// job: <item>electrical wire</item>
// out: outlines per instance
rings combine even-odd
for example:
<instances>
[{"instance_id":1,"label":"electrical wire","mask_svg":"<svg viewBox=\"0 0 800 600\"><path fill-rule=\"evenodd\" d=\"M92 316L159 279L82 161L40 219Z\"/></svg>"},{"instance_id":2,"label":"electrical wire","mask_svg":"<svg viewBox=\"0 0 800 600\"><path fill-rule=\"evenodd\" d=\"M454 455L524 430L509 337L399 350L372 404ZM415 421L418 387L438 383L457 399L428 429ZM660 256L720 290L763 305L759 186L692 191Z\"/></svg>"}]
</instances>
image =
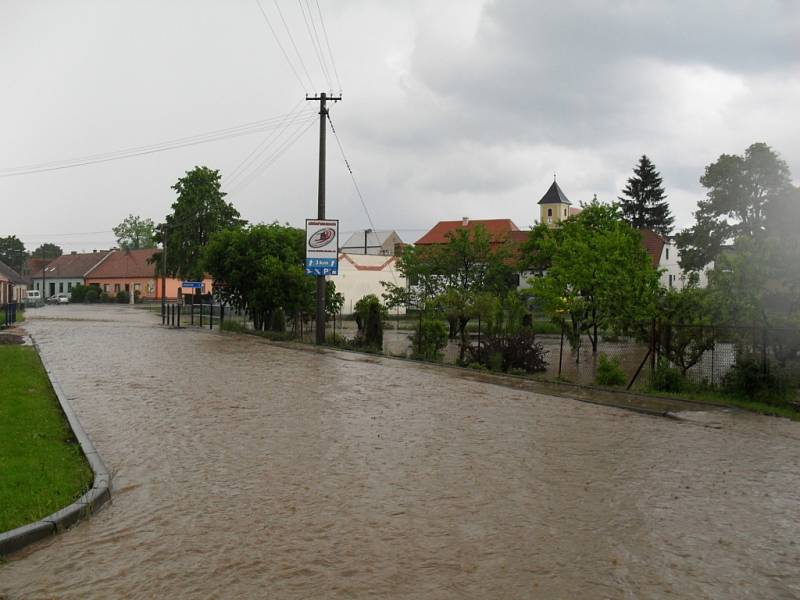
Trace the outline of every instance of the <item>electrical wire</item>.
<instances>
[{"instance_id":1,"label":"electrical wire","mask_svg":"<svg viewBox=\"0 0 800 600\"><path fill-rule=\"evenodd\" d=\"M303 0L297 0L306 26L307 31L321 68L323 75L328 83L329 89L333 88L329 73L321 52L321 48L319 45L319 41L309 24L309 20L303 7ZM313 26L313 16L309 6L309 16ZM314 27L314 32L316 31L316 27Z\"/></svg>"},{"instance_id":2,"label":"electrical wire","mask_svg":"<svg viewBox=\"0 0 800 600\"><path fill-rule=\"evenodd\" d=\"M308 91L293 64L290 60L271 23L259 0L255 0L259 8L261 13L282 53L288 64L304 91Z\"/></svg>"},{"instance_id":3,"label":"electrical wire","mask_svg":"<svg viewBox=\"0 0 800 600\"><path fill-rule=\"evenodd\" d=\"M286 116L284 122L277 128L268 134L231 172L227 177L227 181L231 181L240 176L240 172L251 159L257 153L263 152L262 146L267 145L268 148L271 144L270 140L275 136L277 131L282 133L289 121L302 111L298 111L298 109L305 99L300 99ZM280 133L277 134L279 138Z\"/></svg>"},{"instance_id":4,"label":"electrical wire","mask_svg":"<svg viewBox=\"0 0 800 600\"><path fill-rule=\"evenodd\" d=\"M333 57L333 55L327 32L320 6L318 0L315 0L318 12L321 25L323 31L326 44L330 58L331 64L333 68L338 86L339 86L339 93L342 94L342 88L337 67Z\"/></svg>"},{"instance_id":5,"label":"electrical wire","mask_svg":"<svg viewBox=\"0 0 800 600\"><path fill-rule=\"evenodd\" d=\"M155 153L248 135L279 127L285 121L286 115L229 128L163 142L147 146L140 146L98 154L20 166L11 168L0 169L0 178L4 178L65 169L112 161Z\"/></svg>"},{"instance_id":6,"label":"electrical wire","mask_svg":"<svg viewBox=\"0 0 800 600\"><path fill-rule=\"evenodd\" d=\"M278 0L273 0L279 15L284 25L285 29L304 72L309 81L312 91L314 88L313 81L308 71L300 53L286 21L278 3Z\"/></svg>"},{"instance_id":7,"label":"electrical wire","mask_svg":"<svg viewBox=\"0 0 800 600\"><path fill-rule=\"evenodd\" d=\"M284 141L283 145L278 148L264 161L246 177L235 184L231 191L239 191L251 184L254 179L268 169L300 139L316 122L316 118L311 118L306 126L297 130Z\"/></svg>"},{"instance_id":8,"label":"electrical wire","mask_svg":"<svg viewBox=\"0 0 800 600\"><path fill-rule=\"evenodd\" d=\"M359 198L370 227L374 232L378 231L369 212L364 198L359 187L349 161L347 158L338 135L330 117L329 111L326 115L335 139L346 167L350 175L356 192ZM393 270L390 271L396 286L398 282Z\"/></svg>"},{"instance_id":9,"label":"electrical wire","mask_svg":"<svg viewBox=\"0 0 800 600\"><path fill-rule=\"evenodd\" d=\"M236 174L228 179L228 184L234 187L238 186L240 181L248 179L252 173L259 170L259 167L252 167L275 143L279 141L285 132L293 125L297 126L293 132L289 133L288 138L290 138L301 128L308 122L304 120L302 121L295 121L288 123L265 145L251 157L247 166ZM316 119L316 115L309 115L305 118L312 120ZM247 173L248 169L251 172Z\"/></svg>"}]
</instances>

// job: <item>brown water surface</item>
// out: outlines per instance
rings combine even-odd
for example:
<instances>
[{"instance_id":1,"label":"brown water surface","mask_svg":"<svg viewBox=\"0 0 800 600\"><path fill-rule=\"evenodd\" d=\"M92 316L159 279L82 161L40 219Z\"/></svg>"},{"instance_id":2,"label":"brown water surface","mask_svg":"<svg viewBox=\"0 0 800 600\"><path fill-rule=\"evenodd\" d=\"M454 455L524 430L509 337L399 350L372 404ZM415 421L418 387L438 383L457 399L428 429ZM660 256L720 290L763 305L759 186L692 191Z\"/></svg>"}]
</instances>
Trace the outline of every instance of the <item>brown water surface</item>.
<instances>
[{"instance_id":1,"label":"brown water surface","mask_svg":"<svg viewBox=\"0 0 800 600\"><path fill-rule=\"evenodd\" d=\"M80 525L0 565L0 598L72 598L800 598L800 424L751 414L721 411L690 413L680 422L470 381L448 371L380 358L333 352L310 353L273 346L255 337L159 328L153 315L126 307L54 306L30 312L27 324L114 477L113 504Z\"/></svg>"}]
</instances>

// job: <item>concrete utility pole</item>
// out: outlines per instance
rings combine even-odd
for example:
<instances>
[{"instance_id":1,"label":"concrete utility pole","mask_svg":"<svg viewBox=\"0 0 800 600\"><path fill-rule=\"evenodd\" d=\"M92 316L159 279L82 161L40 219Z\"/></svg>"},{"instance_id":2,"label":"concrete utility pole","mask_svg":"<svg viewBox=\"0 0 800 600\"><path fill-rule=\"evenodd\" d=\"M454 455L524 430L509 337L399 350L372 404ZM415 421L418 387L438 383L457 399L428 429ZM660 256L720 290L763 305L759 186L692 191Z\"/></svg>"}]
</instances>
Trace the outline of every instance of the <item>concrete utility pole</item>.
<instances>
[{"instance_id":1,"label":"concrete utility pole","mask_svg":"<svg viewBox=\"0 0 800 600\"><path fill-rule=\"evenodd\" d=\"M325 171L326 149L326 120L328 113L326 101L336 102L341 100L341 96L328 96L323 92L319 96L311 97L306 96L306 101L320 101L320 131L319 154L318 197L318 213L317 218L321 220L325 219ZM325 297L326 279L324 275L317 276L316 295L316 329L315 340L318 345L325 344Z\"/></svg>"},{"instance_id":2,"label":"concrete utility pole","mask_svg":"<svg viewBox=\"0 0 800 600\"><path fill-rule=\"evenodd\" d=\"M162 284L161 289L162 311L162 315L165 314L166 308L166 269L167 247L167 227L165 222L162 226Z\"/></svg>"}]
</instances>

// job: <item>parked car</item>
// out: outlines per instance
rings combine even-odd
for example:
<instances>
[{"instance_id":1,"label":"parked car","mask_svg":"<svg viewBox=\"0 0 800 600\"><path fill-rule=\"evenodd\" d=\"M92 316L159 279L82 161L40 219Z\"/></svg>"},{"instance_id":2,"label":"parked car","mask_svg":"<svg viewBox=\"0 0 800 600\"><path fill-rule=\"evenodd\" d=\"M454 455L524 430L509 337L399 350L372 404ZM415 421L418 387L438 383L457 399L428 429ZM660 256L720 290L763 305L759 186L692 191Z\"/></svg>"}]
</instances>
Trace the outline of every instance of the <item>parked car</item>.
<instances>
[{"instance_id":1,"label":"parked car","mask_svg":"<svg viewBox=\"0 0 800 600\"><path fill-rule=\"evenodd\" d=\"M70 299L68 294L64 293L60 293L47 299L47 302L55 304L65 304L69 303Z\"/></svg>"},{"instance_id":2,"label":"parked car","mask_svg":"<svg viewBox=\"0 0 800 600\"><path fill-rule=\"evenodd\" d=\"M26 306L34 307L42 305L42 299L41 294L39 290L27 290L25 298L23 300Z\"/></svg>"}]
</instances>

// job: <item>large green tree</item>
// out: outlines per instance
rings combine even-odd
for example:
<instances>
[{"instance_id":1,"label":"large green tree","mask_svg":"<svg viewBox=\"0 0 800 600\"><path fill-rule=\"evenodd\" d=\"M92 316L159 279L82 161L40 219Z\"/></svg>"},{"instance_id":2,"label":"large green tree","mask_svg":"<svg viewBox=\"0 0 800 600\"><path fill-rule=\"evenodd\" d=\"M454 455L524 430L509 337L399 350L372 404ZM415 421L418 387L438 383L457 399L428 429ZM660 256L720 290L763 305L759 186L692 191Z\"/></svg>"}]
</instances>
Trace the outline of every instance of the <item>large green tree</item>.
<instances>
[{"instance_id":1,"label":"large green tree","mask_svg":"<svg viewBox=\"0 0 800 600\"><path fill-rule=\"evenodd\" d=\"M532 230L529 243L524 246L522 260L528 264L535 264L545 270L544 276L533 278L531 293L536 303L556 321L568 326L569 337L574 348L579 347L581 336L585 334L589 337L594 353L597 349L599 331L606 329L621 330L653 315L659 287L659 275L643 246L639 232L623 219L617 204L607 205L594 202L585 206L579 215L563 222L556 229L541 224Z\"/></svg>"},{"instance_id":2,"label":"large green tree","mask_svg":"<svg viewBox=\"0 0 800 600\"><path fill-rule=\"evenodd\" d=\"M6 237L0 237L0 260L8 266L20 273L27 257L27 253L25 249L24 243L15 236L11 235Z\"/></svg>"},{"instance_id":3,"label":"large green tree","mask_svg":"<svg viewBox=\"0 0 800 600\"><path fill-rule=\"evenodd\" d=\"M763 238L769 236L771 225L780 219L780 214L793 208L797 201L797 194L791 183L791 175L787 164L766 143L753 143L745 152L743 156L722 154L717 161L707 166L699 182L708 190L706 198L698 203L698 209L695 213L696 225L677 236L681 266L686 271L699 270L716 259L725 245L737 238Z\"/></svg>"},{"instance_id":4,"label":"large green tree","mask_svg":"<svg viewBox=\"0 0 800 600\"><path fill-rule=\"evenodd\" d=\"M142 218L131 214L123 220L124 221L112 229L116 236L119 247L123 249L138 249L155 247L155 224L150 218Z\"/></svg>"},{"instance_id":5,"label":"large green tree","mask_svg":"<svg viewBox=\"0 0 800 600\"><path fill-rule=\"evenodd\" d=\"M155 236L157 242L162 242L165 229L167 250L166 274L171 277L194 280L200 280L205 272L201 253L213 234L228 228L237 228L245 223L236 209L229 203L225 201L225 193L221 191L221 178L218 170L213 170L203 166L189 171L171 187L179 196L172 206L173 212L166 217L165 223L159 229ZM159 270L161 269L161 252L155 252L153 259Z\"/></svg>"},{"instance_id":6,"label":"large green tree","mask_svg":"<svg viewBox=\"0 0 800 600\"><path fill-rule=\"evenodd\" d=\"M481 224L472 229L460 228L448 234L446 244L407 248L398 263L398 269L410 284L407 288L384 282L387 292L384 296L388 306L413 305L424 311L435 309L450 322L450 338L461 337L461 360L467 347L466 328L469 321L477 316L477 302L479 294L487 292L503 295L515 286L510 258L510 247L507 240L495 240Z\"/></svg>"},{"instance_id":7,"label":"large green tree","mask_svg":"<svg viewBox=\"0 0 800 600\"><path fill-rule=\"evenodd\" d=\"M652 162L646 155L642 155L638 164L634 169L634 176L627 180L627 184L619 198L622 216L635 228L649 229L665 236L671 235L674 219L667 201L662 178Z\"/></svg>"},{"instance_id":8,"label":"large green tree","mask_svg":"<svg viewBox=\"0 0 800 600\"><path fill-rule=\"evenodd\" d=\"M305 235L303 230L272 223L220 230L212 234L203 254L205 268L213 276L216 288L223 301L238 309L249 313L256 329L266 329L274 313L279 309L292 318L313 312L315 288L315 279L306 275L304 269ZM333 283L328 281L327 292L328 300L333 304L337 299Z\"/></svg>"}]
</instances>

